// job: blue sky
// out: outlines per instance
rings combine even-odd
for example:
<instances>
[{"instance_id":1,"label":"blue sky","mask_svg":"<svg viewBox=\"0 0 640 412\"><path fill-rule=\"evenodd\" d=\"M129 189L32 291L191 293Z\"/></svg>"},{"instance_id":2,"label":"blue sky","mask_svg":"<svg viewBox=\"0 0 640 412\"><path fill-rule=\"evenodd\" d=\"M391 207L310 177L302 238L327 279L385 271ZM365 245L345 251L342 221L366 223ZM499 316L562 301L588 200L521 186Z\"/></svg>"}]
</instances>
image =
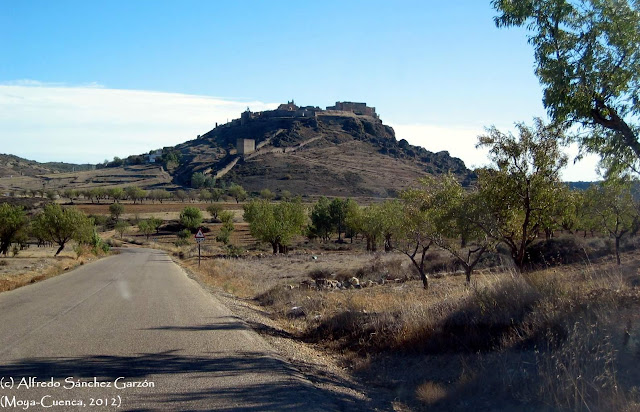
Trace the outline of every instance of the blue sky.
<instances>
[{"instance_id":1,"label":"blue sky","mask_svg":"<svg viewBox=\"0 0 640 412\"><path fill-rule=\"evenodd\" d=\"M478 134L492 124L506 130L518 121L530 122L533 116L544 116L540 87L533 73L533 54L522 29L498 30L492 22L493 12L489 1L465 0L445 2L425 1L333 1L311 2L262 1L24 1L6 0L0 3L0 37L3 51L0 55L0 151L40 160L90 162L142 152L190 139L209 130L217 122L238 116L247 104L256 111L293 98L298 104L328 106L339 100L362 101L376 107L384 122L395 127L398 136L433 151L447 150L473 167L486 162L484 153L473 148ZM567 180L595 179L593 158L564 172Z\"/></svg>"}]
</instances>

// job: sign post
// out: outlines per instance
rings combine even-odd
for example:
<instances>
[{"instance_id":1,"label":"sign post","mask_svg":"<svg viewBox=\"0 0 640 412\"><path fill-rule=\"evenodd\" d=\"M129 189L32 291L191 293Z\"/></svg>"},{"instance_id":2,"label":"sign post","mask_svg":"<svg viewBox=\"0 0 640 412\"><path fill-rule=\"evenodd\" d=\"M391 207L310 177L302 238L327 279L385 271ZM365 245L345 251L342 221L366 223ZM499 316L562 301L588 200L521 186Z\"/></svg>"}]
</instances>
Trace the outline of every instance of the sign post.
<instances>
[{"instance_id":1,"label":"sign post","mask_svg":"<svg viewBox=\"0 0 640 412\"><path fill-rule=\"evenodd\" d=\"M201 245L205 240L205 236L203 233L201 228L200 228L195 236L195 239L198 245L198 264L200 267L201 257Z\"/></svg>"}]
</instances>

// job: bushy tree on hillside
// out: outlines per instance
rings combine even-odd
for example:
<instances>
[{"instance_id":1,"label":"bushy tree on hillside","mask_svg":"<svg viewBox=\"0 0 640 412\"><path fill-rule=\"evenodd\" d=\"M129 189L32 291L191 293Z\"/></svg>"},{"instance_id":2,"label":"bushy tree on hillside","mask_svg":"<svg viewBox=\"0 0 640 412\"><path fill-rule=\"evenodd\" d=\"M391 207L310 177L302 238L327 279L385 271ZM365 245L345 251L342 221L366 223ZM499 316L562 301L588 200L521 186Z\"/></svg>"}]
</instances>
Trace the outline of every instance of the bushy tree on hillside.
<instances>
[{"instance_id":1,"label":"bushy tree on hillside","mask_svg":"<svg viewBox=\"0 0 640 412\"><path fill-rule=\"evenodd\" d=\"M238 203L247 199L248 195L245 189L241 186L236 184L232 184L229 188L228 191L229 195L235 199L237 203Z\"/></svg>"},{"instance_id":2,"label":"bushy tree on hillside","mask_svg":"<svg viewBox=\"0 0 640 412\"><path fill-rule=\"evenodd\" d=\"M525 262L526 250L544 228L545 223L554 212L553 199L560 196L563 184L560 180L560 170L567 164L567 157L561 150L559 142L563 140L563 130L551 125L546 125L539 119L535 119L533 128L521 123L517 124L518 138L510 133L503 133L494 127L488 128L488 134L479 137L478 147L488 147L493 165L477 171L479 192L477 202L490 212L492 220L484 222L482 226L487 235L505 244L509 249L514 262L521 270Z\"/></svg>"},{"instance_id":3,"label":"bushy tree on hillside","mask_svg":"<svg viewBox=\"0 0 640 412\"><path fill-rule=\"evenodd\" d=\"M148 196L147 191L146 191L136 186L129 186L124 189L124 191L128 199L133 201L135 203L134 204L139 201L141 203L144 198Z\"/></svg>"},{"instance_id":4,"label":"bushy tree on hillside","mask_svg":"<svg viewBox=\"0 0 640 412\"><path fill-rule=\"evenodd\" d=\"M181 189L180 189L173 192L173 196L175 199L180 201L183 202L188 198L188 196L187 192Z\"/></svg>"},{"instance_id":5,"label":"bushy tree on hillside","mask_svg":"<svg viewBox=\"0 0 640 412\"><path fill-rule=\"evenodd\" d=\"M148 241L150 235L155 231L155 227L154 227L153 223L148 220L143 220L138 223L138 231L144 235Z\"/></svg>"},{"instance_id":6,"label":"bushy tree on hillside","mask_svg":"<svg viewBox=\"0 0 640 412\"><path fill-rule=\"evenodd\" d=\"M220 231L216 237L216 241L223 243L225 245L229 245L230 241L230 237L235 228L233 223L233 219L234 215L231 211L221 211L219 215L222 225Z\"/></svg>"},{"instance_id":7,"label":"bushy tree on hillside","mask_svg":"<svg viewBox=\"0 0 640 412\"><path fill-rule=\"evenodd\" d=\"M107 195L116 202L118 202L125 197L124 189L123 189L119 187L113 187L115 188L111 188L107 189Z\"/></svg>"},{"instance_id":8,"label":"bushy tree on hillside","mask_svg":"<svg viewBox=\"0 0 640 412\"><path fill-rule=\"evenodd\" d=\"M149 192L148 196L153 202L158 201L163 204L163 201L168 200L171 196L171 194L165 190L161 189L154 189L150 191Z\"/></svg>"},{"instance_id":9,"label":"bushy tree on hillside","mask_svg":"<svg viewBox=\"0 0 640 412\"><path fill-rule=\"evenodd\" d=\"M195 189L200 189L204 187L205 185L206 178L204 174L200 172L197 172L192 174L191 179L191 187Z\"/></svg>"},{"instance_id":10,"label":"bushy tree on hillside","mask_svg":"<svg viewBox=\"0 0 640 412\"><path fill-rule=\"evenodd\" d=\"M305 210L300 201L273 203L263 200L253 200L244 206L244 220L249 223L250 232L253 237L261 241L270 243L274 254L286 252L287 247L294 236L302 233L307 221Z\"/></svg>"},{"instance_id":11,"label":"bushy tree on hillside","mask_svg":"<svg viewBox=\"0 0 640 412\"><path fill-rule=\"evenodd\" d=\"M93 238L94 230L94 225L92 220L87 217L84 213L74 208L63 208L57 204L48 204L40 214L36 216L33 222L33 230L38 238L55 243L59 246L55 254L56 257L64 248L67 243L73 239L80 243L90 243Z\"/></svg>"},{"instance_id":12,"label":"bushy tree on hillside","mask_svg":"<svg viewBox=\"0 0 640 412\"><path fill-rule=\"evenodd\" d=\"M270 190L267 188L260 190L260 196L261 198L269 201L274 199L275 198L275 194Z\"/></svg>"},{"instance_id":13,"label":"bushy tree on hillside","mask_svg":"<svg viewBox=\"0 0 640 412\"><path fill-rule=\"evenodd\" d=\"M330 202L326 197L322 196L314 205L311 211L310 217L311 219L311 224L309 228L309 231L312 237L318 237L324 241L328 241L333 231L334 226L330 209Z\"/></svg>"},{"instance_id":14,"label":"bushy tree on hillside","mask_svg":"<svg viewBox=\"0 0 640 412\"><path fill-rule=\"evenodd\" d=\"M206 210L211 216L214 221L218 220L218 216L223 210L222 206L218 204L212 204L208 206L207 206Z\"/></svg>"},{"instance_id":15,"label":"bushy tree on hillside","mask_svg":"<svg viewBox=\"0 0 640 412\"><path fill-rule=\"evenodd\" d=\"M17 239L21 232L25 231L28 224L28 220L25 212L22 207L9 205L8 203L0 203L0 254L6 255L12 243Z\"/></svg>"},{"instance_id":16,"label":"bushy tree on hillside","mask_svg":"<svg viewBox=\"0 0 640 412\"><path fill-rule=\"evenodd\" d=\"M213 188L209 191L211 192L212 200L216 202L220 201L222 197L224 194L224 190L220 188Z\"/></svg>"},{"instance_id":17,"label":"bushy tree on hillside","mask_svg":"<svg viewBox=\"0 0 640 412\"><path fill-rule=\"evenodd\" d=\"M329 205L329 209L332 222L338 234L338 241L340 242L342 239L342 233L344 233L345 227L345 220L346 216L347 206L348 199L344 199L334 198Z\"/></svg>"},{"instance_id":18,"label":"bushy tree on hillside","mask_svg":"<svg viewBox=\"0 0 640 412\"><path fill-rule=\"evenodd\" d=\"M180 223L189 230L194 231L200 227L202 223L202 214L200 210L195 207L187 206L181 211L179 219Z\"/></svg>"},{"instance_id":19,"label":"bushy tree on hillside","mask_svg":"<svg viewBox=\"0 0 640 412\"><path fill-rule=\"evenodd\" d=\"M122 204L118 203L114 203L109 206L109 211L111 215L112 218L117 222L124 211L124 207Z\"/></svg>"},{"instance_id":20,"label":"bushy tree on hillside","mask_svg":"<svg viewBox=\"0 0 640 412\"><path fill-rule=\"evenodd\" d=\"M597 185L593 185L586 192L586 206L588 211L594 218L593 222L596 229L603 231L615 240L615 252L618 266L621 264L620 255L620 242L623 237L631 232L638 224L639 216L637 206L633 198L629 181L614 180L610 180Z\"/></svg>"},{"instance_id":21,"label":"bushy tree on hillside","mask_svg":"<svg viewBox=\"0 0 640 412\"><path fill-rule=\"evenodd\" d=\"M117 233L119 233L121 239L122 239L124 234L129 227L129 224L124 221L120 221L116 223L114 228Z\"/></svg>"},{"instance_id":22,"label":"bushy tree on hillside","mask_svg":"<svg viewBox=\"0 0 640 412\"><path fill-rule=\"evenodd\" d=\"M529 43L533 45L536 62L536 73L543 87L544 93L543 102L553 120L561 122L578 123L587 129L575 136L585 150L600 154L604 165L613 176L624 170L640 171L640 101L637 96L640 79L640 4L634 0L493 0L492 5L500 14L494 19L498 27L525 26L529 33Z\"/></svg>"},{"instance_id":23,"label":"bushy tree on hillside","mask_svg":"<svg viewBox=\"0 0 640 412\"><path fill-rule=\"evenodd\" d=\"M477 191L465 191L453 175L444 175L438 178L426 177L420 180L422 187L418 189L413 189L403 192L402 197L405 202L405 212L408 216L410 233L414 241L422 238L425 245L432 244L446 251L465 269L466 281L470 283L473 270L480 261L484 254L493 248L497 241L489 236L483 229L483 225L490 219ZM421 218L425 220L421 225L410 221L415 218ZM416 230L425 230L420 236L416 236Z\"/></svg>"}]
</instances>

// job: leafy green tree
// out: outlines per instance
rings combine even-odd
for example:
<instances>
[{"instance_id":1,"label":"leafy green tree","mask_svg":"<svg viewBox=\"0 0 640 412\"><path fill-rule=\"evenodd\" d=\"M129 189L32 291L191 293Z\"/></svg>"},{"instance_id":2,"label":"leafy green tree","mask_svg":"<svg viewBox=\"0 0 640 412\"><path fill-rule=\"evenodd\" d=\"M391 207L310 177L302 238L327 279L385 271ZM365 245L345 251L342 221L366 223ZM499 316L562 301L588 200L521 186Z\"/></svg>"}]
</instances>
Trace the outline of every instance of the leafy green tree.
<instances>
[{"instance_id":1,"label":"leafy green tree","mask_svg":"<svg viewBox=\"0 0 640 412\"><path fill-rule=\"evenodd\" d=\"M206 189L203 189L199 191L198 196L199 200L203 202L208 202L212 200L212 195L210 191Z\"/></svg>"},{"instance_id":2,"label":"leafy green tree","mask_svg":"<svg viewBox=\"0 0 640 412\"><path fill-rule=\"evenodd\" d=\"M219 220L218 219L219 215L223 210L222 206L218 204L212 204L208 206L207 206L206 210L211 216L213 221Z\"/></svg>"},{"instance_id":3,"label":"leafy green tree","mask_svg":"<svg viewBox=\"0 0 640 412\"><path fill-rule=\"evenodd\" d=\"M275 198L275 194L269 189L267 188L260 190L260 197L263 199L270 201L274 199Z\"/></svg>"},{"instance_id":4,"label":"leafy green tree","mask_svg":"<svg viewBox=\"0 0 640 412\"><path fill-rule=\"evenodd\" d=\"M184 203L184 202L188 197L188 193L183 190L179 189L174 192L173 193L174 198Z\"/></svg>"},{"instance_id":5,"label":"leafy green tree","mask_svg":"<svg viewBox=\"0 0 640 412\"><path fill-rule=\"evenodd\" d=\"M233 223L233 219L234 215L231 211L220 211L220 219L222 223L222 227L221 227L220 231L216 237L216 241L223 243L225 245L229 245L230 241L230 237L235 228Z\"/></svg>"},{"instance_id":6,"label":"leafy green tree","mask_svg":"<svg viewBox=\"0 0 640 412\"><path fill-rule=\"evenodd\" d=\"M398 200L387 200L380 205L379 218L381 219L382 227L382 237L383 239L385 252L391 252L394 248L394 239L397 238L398 234L401 229L403 216L403 208L402 203Z\"/></svg>"},{"instance_id":7,"label":"leafy green tree","mask_svg":"<svg viewBox=\"0 0 640 412\"><path fill-rule=\"evenodd\" d=\"M347 199L345 207L345 222L346 232L345 236L349 237L351 239L351 243L353 243L353 239L360 231L361 213L361 209L357 203L351 199Z\"/></svg>"},{"instance_id":8,"label":"leafy green tree","mask_svg":"<svg viewBox=\"0 0 640 412\"><path fill-rule=\"evenodd\" d=\"M85 192L85 196L93 203L95 202L100 203L100 200L104 198L106 194L106 190L104 188L96 187L97 188L92 188Z\"/></svg>"},{"instance_id":9,"label":"leafy green tree","mask_svg":"<svg viewBox=\"0 0 640 412\"><path fill-rule=\"evenodd\" d=\"M421 226L413 224L412 229L423 228L425 231L420 237L449 253L465 269L466 281L470 285L472 272L484 255L495 246L496 240L488 236L482 228L482 224L487 221L487 210L481 202L477 191L465 191L455 177L449 174L438 177L426 177L420 180L421 189L414 189L403 194L403 198L407 201L409 210L418 210L428 224Z\"/></svg>"},{"instance_id":10,"label":"leafy green tree","mask_svg":"<svg viewBox=\"0 0 640 412\"><path fill-rule=\"evenodd\" d=\"M38 234L37 237L56 243L59 247L56 252L55 257L59 254L70 240L75 240L79 243L90 243L93 237L94 229L93 221L86 216L83 212L74 208L63 208L57 204L48 204L40 214L36 216L33 222L34 231Z\"/></svg>"},{"instance_id":11,"label":"leafy green tree","mask_svg":"<svg viewBox=\"0 0 640 412\"><path fill-rule=\"evenodd\" d=\"M204 174L200 172L197 172L192 174L191 179L191 187L195 189L200 189L204 187L205 185L206 178Z\"/></svg>"},{"instance_id":12,"label":"leafy green tree","mask_svg":"<svg viewBox=\"0 0 640 412\"><path fill-rule=\"evenodd\" d=\"M534 48L536 63L536 73L544 89L543 102L553 120L581 124L592 133L580 133L576 137L587 151L598 153L602 156L602 163L612 174L627 169L639 172L640 158L639 124L640 107L638 92L640 76L640 3L634 0L493 0L492 4L499 14L495 19L497 27L525 26L529 33L529 42Z\"/></svg>"},{"instance_id":13,"label":"leafy green tree","mask_svg":"<svg viewBox=\"0 0 640 412\"><path fill-rule=\"evenodd\" d=\"M552 125L546 125L539 119L535 119L533 128L521 123L516 125L519 136L503 133L494 127L487 129L488 134L479 137L478 147L489 147L489 156L493 163L490 167L478 170L478 184L480 192L477 201L486 210L491 212L491 221L482 222L482 227L487 235L505 244L509 249L514 262L519 269L523 268L527 248L537 237L540 230L544 229L544 224L554 212L553 199L561 193L560 170L567 164L567 157L561 150L559 143L563 137L562 130Z\"/></svg>"},{"instance_id":14,"label":"leafy green tree","mask_svg":"<svg viewBox=\"0 0 640 412\"><path fill-rule=\"evenodd\" d=\"M372 205L362 208L359 225L359 232L367 239L367 251L376 252L379 244L385 233L384 210L380 204L372 204Z\"/></svg>"},{"instance_id":15,"label":"leafy green tree","mask_svg":"<svg viewBox=\"0 0 640 412\"><path fill-rule=\"evenodd\" d=\"M70 201L72 205L77 198L78 198L79 194L78 190L69 188L68 188L63 191L65 199L66 198L70 200L68 201Z\"/></svg>"},{"instance_id":16,"label":"leafy green tree","mask_svg":"<svg viewBox=\"0 0 640 412\"><path fill-rule=\"evenodd\" d=\"M292 195L290 191L288 190L282 190L282 192L280 194L280 200L288 201L292 199Z\"/></svg>"},{"instance_id":17,"label":"leafy green tree","mask_svg":"<svg viewBox=\"0 0 640 412\"><path fill-rule=\"evenodd\" d=\"M229 188L228 191L229 195L235 199L237 203L238 203L247 199L248 195L245 189L241 186L236 184L232 184Z\"/></svg>"},{"instance_id":18,"label":"leafy green tree","mask_svg":"<svg viewBox=\"0 0 640 412\"><path fill-rule=\"evenodd\" d=\"M345 227L345 222L347 207L347 199L334 198L331 202L329 206L329 210L333 226L336 230L338 234L338 241L341 242L342 240L342 233L344 233Z\"/></svg>"},{"instance_id":19,"label":"leafy green tree","mask_svg":"<svg viewBox=\"0 0 640 412\"><path fill-rule=\"evenodd\" d=\"M144 235L148 241L150 235L153 233L155 229L149 221L150 220L143 220L138 223L138 231Z\"/></svg>"},{"instance_id":20,"label":"leafy green tree","mask_svg":"<svg viewBox=\"0 0 640 412\"><path fill-rule=\"evenodd\" d=\"M122 239L124 234L130 226L129 225L129 224L124 221L118 221L115 225L115 230L118 234L119 233L121 239Z\"/></svg>"},{"instance_id":21,"label":"leafy green tree","mask_svg":"<svg viewBox=\"0 0 640 412\"><path fill-rule=\"evenodd\" d=\"M171 170L177 168L181 164L182 160L182 155L179 151L174 150L164 153L161 158L162 162L164 166L167 170Z\"/></svg>"},{"instance_id":22,"label":"leafy green tree","mask_svg":"<svg viewBox=\"0 0 640 412\"><path fill-rule=\"evenodd\" d=\"M171 197L170 193L163 189L154 189L150 191L149 192L148 196L153 202L158 201L163 204L163 201L167 200Z\"/></svg>"},{"instance_id":23,"label":"leafy green tree","mask_svg":"<svg viewBox=\"0 0 640 412\"><path fill-rule=\"evenodd\" d=\"M216 202L220 201L222 197L224 194L224 190L220 188L214 188L209 192L211 192L212 200Z\"/></svg>"},{"instance_id":24,"label":"leafy green tree","mask_svg":"<svg viewBox=\"0 0 640 412\"><path fill-rule=\"evenodd\" d=\"M326 197L322 196L314 205L311 211L311 225L309 229L313 236L321 238L325 242L329 240L334 228L333 220L331 215L330 204L329 200Z\"/></svg>"},{"instance_id":25,"label":"leafy green tree","mask_svg":"<svg viewBox=\"0 0 640 412\"><path fill-rule=\"evenodd\" d=\"M53 201L55 200L58 195L55 190L50 189L46 191L46 196L48 200Z\"/></svg>"},{"instance_id":26,"label":"leafy green tree","mask_svg":"<svg viewBox=\"0 0 640 412\"><path fill-rule=\"evenodd\" d=\"M409 258L419 273L425 290L429 288L429 278L425 268L425 264L427 253L434 243L433 237L435 230L431 215L432 209L429 207L425 207L423 193L417 189L411 189L402 192L403 208L402 224L396 235L397 240L396 245L396 250L399 250Z\"/></svg>"},{"instance_id":27,"label":"leafy green tree","mask_svg":"<svg viewBox=\"0 0 640 412\"><path fill-rule=\"evenodd\" d=\"M124 198L125 194L124 189L120 187L115 187L107 189L107 195L116 202L118 202Z\"/></svg>"},{"instance_id":28,"label":"leafy green tree","mask_svg":"<svg viewBox=\"0 0 640 412\"><path fill-rule=\"evenodd\" d=\"M270 243L274 254L285 252L293 237L303 232L307 219L304 207L300 201L273 203L263 200L253 200L244 206L244 220L249 223L250 232L253 237L261 241Z\"/></svg>"},{"instance_id":29,"label":"leafy green tree","mask_svg":"<svg viewBox=\"0 0 640 412\"><path fill-rule=\"evenodd\" d=\"M594 218L595 227L607 233L611 238L615 239L615 250L617 265L621 265L620 254L620 242L623 237L632 231L638 223L638 210L631 193L630 182L616 179L612 179L597 185L593 185L586 191L587 206L590 213Z\"/></svg>"},{"instance_id":30,"label":"leafy green tree","mask_svg":"<svg viewBox=\"0 0 640 412\"><path fill-rule=\"evenodd\" d=\"M21 206L13 206L6 203L0 203L0 253L6 255L11 245L20 235L26 228L28 224L28 220L25 212Z\"/></svg>"},{"instance_id":31,"label":"leafy green tree","mask_svg":"<svg viewBox=\"0 0 640 412\"><path fill-rule=\"evenodd\" d=\"M117 222L124 211L124 207L122 204L118 203L114 203L109 206L109 211L111 215L112 218Z\"/></svg>"},{"instance_id":32,"label":"leafy green tree","mask_svg":"<svg viewBox=\"0 0 640 412\"><path fill-rule=\"evenodd\" d=\"M148 195L146 191L136 186L129 186L124 189L124 191L128 199L133 201L135 203L134 204L139 201L142 203L142 200Z\"/></svg>"},{"instance_id":33,"label":"leafy green tree","mask_svg":"<svg viewBox=\"0 0 640 412\"><path fill-rule=\"evenodd\" d=\"M216 183L216 179L214 176L208 175L205 179L204 186L205 188L212 189L214 188Z\"/></svg>"},{"instance_id":34,"label":"leafy green tree","mask_svg":"<svg viewBox=\"0 0 640 412\"><path fill-rule=\"evenodd\" d=\"M200 227L203 220L202 213L199 209L195 207L187 206L181 211L179 219L180 223L189 230L194 231Z\"/></svg>"},{"instance_id":35,"label":"leafy green tree","mask_svg":"<svg viewBox=\"0 0 640 412\"><path fill-rule=\"evenodd\" d=\"M163 221L162 219L155 217L150 217L148 220L149 224L156 233L156 234L159 233L160 226L162 225Z\"/></svg>"}]
</instances>

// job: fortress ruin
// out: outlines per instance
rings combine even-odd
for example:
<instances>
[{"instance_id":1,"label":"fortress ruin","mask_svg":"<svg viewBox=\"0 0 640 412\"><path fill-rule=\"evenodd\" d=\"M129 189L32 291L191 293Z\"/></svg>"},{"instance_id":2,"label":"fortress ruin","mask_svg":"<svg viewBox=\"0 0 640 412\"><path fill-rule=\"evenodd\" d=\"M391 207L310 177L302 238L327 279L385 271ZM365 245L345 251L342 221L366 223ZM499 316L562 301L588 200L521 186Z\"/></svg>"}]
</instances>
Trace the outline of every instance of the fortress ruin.
<instances>
[{"instance_id":1,"label":"fortress ruin","mask_svg":"<svg viewBox=\"0 0 640 412\"><path fill-rule=\"evenodd\" d=\"M225 124L219 127L227 127L231 126L244 125L254 120L261 119L284 118L316 118L319 116L334 116L347 115L366 116L371 117L380 122L379 117L376 112L375 107L368 107L366 103L348 102L338 102L333 106L329 106L324 110L316 106L297 106L293 100L280 104L277 109L258 112L251 112L248 107L245 112L241 113L241 117Z\"/></svg>"}]
</instances>

